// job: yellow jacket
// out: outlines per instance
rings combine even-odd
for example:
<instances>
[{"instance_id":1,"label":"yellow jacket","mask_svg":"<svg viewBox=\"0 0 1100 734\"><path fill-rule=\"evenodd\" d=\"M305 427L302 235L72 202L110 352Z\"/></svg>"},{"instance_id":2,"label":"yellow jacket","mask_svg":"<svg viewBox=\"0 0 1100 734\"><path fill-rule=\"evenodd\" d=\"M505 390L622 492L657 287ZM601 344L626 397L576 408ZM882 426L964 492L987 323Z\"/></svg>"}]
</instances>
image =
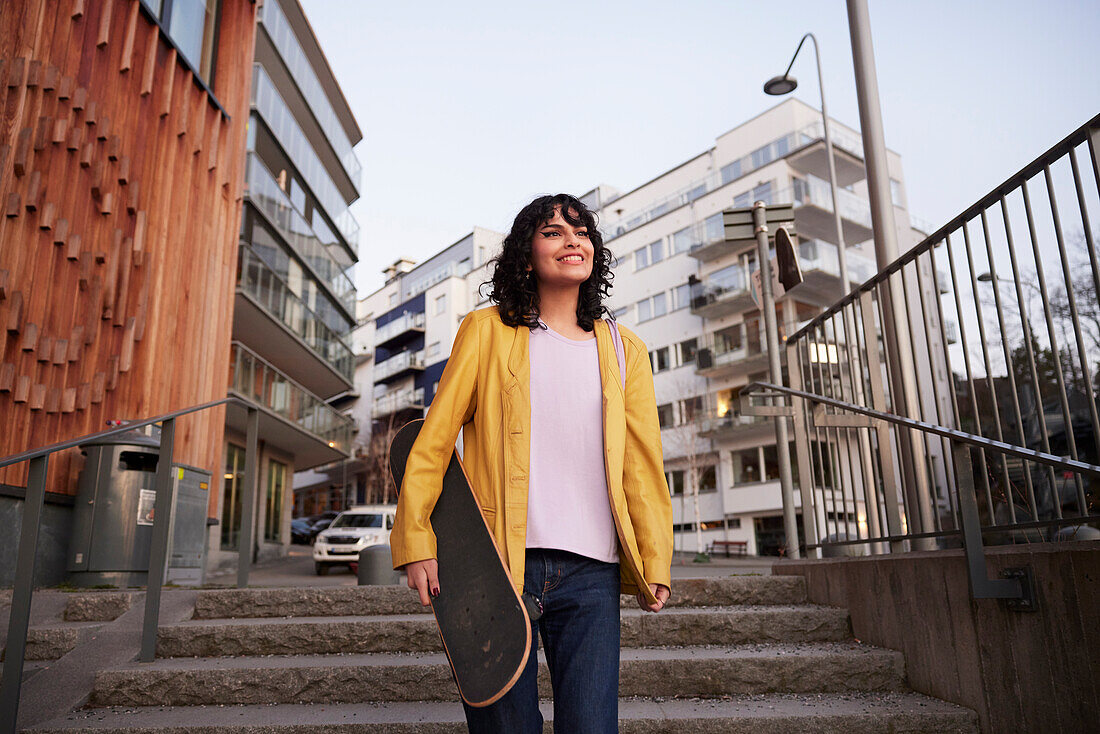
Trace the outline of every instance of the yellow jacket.
<instances>
[{"instance_id":1,"label":"yellow jacket","mask_svg":"<svg viewBox=\"0 0 1100 734\"><path fill-rule=\"evenodd\" d=\"M390 541L394 567L435 557L436 545L429 517L441 490L442 479L460 428L463 432L463 463L484 517L505 560L517 592L521 593L524 575L530 435L530 401L529 328L504 325L495 306L467 313L457 332L452 351L422 428L408 458ZM670 495L665 476L651 365L645 344L634 333L620 326L627 370L625 396L609 325L597 319L595 329L603 395L605 465L612 512L617 530L622 593L643 593L651 605L657 603L647 584L663 584L671 589L672 519Z\"/></svg>"}]
</instances>

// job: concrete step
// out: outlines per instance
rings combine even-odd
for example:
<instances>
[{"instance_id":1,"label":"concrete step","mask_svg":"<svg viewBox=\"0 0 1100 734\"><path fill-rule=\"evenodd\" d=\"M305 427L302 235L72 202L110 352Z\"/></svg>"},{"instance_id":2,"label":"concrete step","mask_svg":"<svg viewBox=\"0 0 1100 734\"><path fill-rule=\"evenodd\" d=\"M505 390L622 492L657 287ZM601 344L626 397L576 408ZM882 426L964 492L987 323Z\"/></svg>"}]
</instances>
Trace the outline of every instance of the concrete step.
<instances>
[{"instance_id":1,"label":"concrete step","mask_svg":"<svg viewBox=\"0 0 1100 734\"><path fill-rule=\"evenodd\" d=\"M337 587L263 588L205 590L200 592L196 602L194 617L198 619L423 614L431 611L420 605L417 593L405 586L343 586ZM732 576L720 578L675 580L669 606L787 605L806 603L805 580L799 576ZM637 608L634 597L624 596L622 603L625 608Z\"/></svg>"},{"instance_id":2,"label":"concrete step","mask_svg":"<svg viewBox=\"0 0 1100 734\"><path fill-rule=\"evenodd\" d=\"M134 706L225 704L338 703L457 700L457 691L443 653L371 653L367 654L212 658L172 658L100 671L96 676L90 704ZM619 692L624 696L706 697L763 693L827 693L906 690L902 654L849 642L622 649ZM540 650L539 689L549 696L549 676Z\"/></svg>"},{"instance_id":3,"label":"concrete step","mask_svg":"<svg viewBox=\"0 0 1100 734\"><path fill-rule=\"evenodd\" d=\"M737 696L711 700L620 699L619 707L619 731L623 734L784 734L792 732L814 732L818 734L976 734L979 730L975 713L958 706L914 693L834 694ZM299 705L259 705L83 709L25 731L43 734L79 731L125 734L302 734L442 734L467 732L462 707L458 702L414 703ZM553 705L543 701L544 732L552 732Z\"/></svg>"},{"instance_id":4,"label":"concrete step","mask_svg":"<svg viewBox=\"0 0 1100 734\"><path fill-rule=\"evenodd\" d=\"M245 620L193 620L159 629L157 652L159 657L196 657L394 652L443 652L434 617L422 614L365 617L266 618ZM643 613L639 608L621 612L622 647L717 644L728 645L764 642L817 642L846 640L850 635L847 611L841 609L809 605L792 606L747 606L712 608L671 607L658 614Z\"/></svg>"},{"instance_id":5,"label":"concrete step","mask_svg":"<svg viewBox=\"0 0 1100 734\"><path fill-rule=\"evenodd\" d=\"M92 638L97 630L103 627L104 622L56 622L47 626L28 628L24 660L56 660L71 651L78 645ZM7 650L6 645L0 659L6 659Z\"/></svg>"}]
</instances>

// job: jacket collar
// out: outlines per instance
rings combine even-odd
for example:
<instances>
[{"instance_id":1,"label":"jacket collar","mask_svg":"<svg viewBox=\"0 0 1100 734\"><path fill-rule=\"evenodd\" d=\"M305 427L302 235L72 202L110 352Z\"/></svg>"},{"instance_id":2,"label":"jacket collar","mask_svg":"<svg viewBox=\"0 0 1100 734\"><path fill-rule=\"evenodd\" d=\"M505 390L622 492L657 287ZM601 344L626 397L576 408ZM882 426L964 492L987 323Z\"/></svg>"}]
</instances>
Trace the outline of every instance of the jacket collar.
<instances>
[{"instance_id":1,"label":"jacket collar","mask_svg":"<svg viewBox=\"0 0 1100 734\"><path fill-rule=\"evenodd\" d=\"M602 385L604 394L608 395L616 391L622 394L622 385L618 371L618 364L614 349L610 328L604 319L595 319L594 328L599 359ZM529 378L530 371L529 354L530 328L521 325L513 328L514 335L507 363L510 373L517 378Z\"/></svg>"}]
</instances>

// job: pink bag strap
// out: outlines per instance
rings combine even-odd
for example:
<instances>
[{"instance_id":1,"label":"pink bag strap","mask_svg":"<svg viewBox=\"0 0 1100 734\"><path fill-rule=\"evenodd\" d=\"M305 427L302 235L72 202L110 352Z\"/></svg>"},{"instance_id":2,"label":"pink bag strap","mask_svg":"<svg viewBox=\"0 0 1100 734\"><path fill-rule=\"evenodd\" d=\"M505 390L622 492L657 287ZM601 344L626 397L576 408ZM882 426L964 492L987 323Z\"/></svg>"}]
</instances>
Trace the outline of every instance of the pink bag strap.
<instances>
[{"instance_id":1,"label":"pink bag strap","mask_svg":"<svg viewBox=\"0 0 1100 734\"><path fill-rule=\"evenodd\" d=\"M617 323L614 319L608 319L607 322L610 328L613 342L617 358L622 385L625 391L625 355L621 337Z\"/></svg>"}]
</instances>

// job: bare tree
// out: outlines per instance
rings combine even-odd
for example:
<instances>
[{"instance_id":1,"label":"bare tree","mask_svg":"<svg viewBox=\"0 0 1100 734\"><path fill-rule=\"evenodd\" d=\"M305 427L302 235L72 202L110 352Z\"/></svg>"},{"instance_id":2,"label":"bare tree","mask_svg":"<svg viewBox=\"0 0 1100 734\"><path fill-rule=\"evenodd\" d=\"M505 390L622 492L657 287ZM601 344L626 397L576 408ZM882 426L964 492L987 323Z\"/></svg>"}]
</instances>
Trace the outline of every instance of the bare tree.
<instances>
[{"instance_id":1,"label":"bare tree","mask_svg":"<svg viewBox=\"0 0 1100 734\"><path fill-rule=\"evenodd\" d=\"M706 465L705 460L712 452L711 441L698 436L700 419L705 415L705 398L697 393L698 387L696 380L680 378L673 383L672 397L666 402L674 407L671 413L671 424L662 431L662 440L671 463L683 466L686 472L685 481L685 492L690 487L692 499L697 556L705 553L701 529L701 514L699 504L699 488L702 470Z\"/></svg>"}]
</instances>

